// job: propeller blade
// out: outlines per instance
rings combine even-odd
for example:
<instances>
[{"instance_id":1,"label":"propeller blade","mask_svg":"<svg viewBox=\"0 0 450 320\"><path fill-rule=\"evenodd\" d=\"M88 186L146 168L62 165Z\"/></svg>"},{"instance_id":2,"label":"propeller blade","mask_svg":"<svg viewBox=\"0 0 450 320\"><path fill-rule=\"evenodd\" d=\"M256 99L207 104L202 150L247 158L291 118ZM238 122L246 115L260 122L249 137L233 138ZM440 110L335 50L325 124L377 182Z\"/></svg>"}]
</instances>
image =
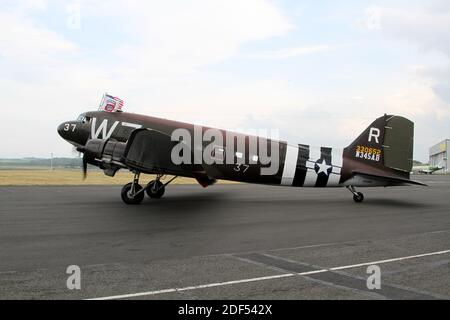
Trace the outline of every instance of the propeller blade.
<instances>
[{"instance_id":1,"label":"propeller blade","mask_svg":"<svg viewBox=\"0 0 450 320\"><path fill-rule=\"evenodd\" d=\"M74 146L73 146L71 151L72 155L74 155L78 157L81 157L81 152Z\"/></svg>"},{"instance_id":2,"label":"propeller blade","mask_svg":"<svg viewBox=\"0 0 450 320\"><path fill-rule=\"evenodd\" d=\"M83 159L83 168L82 166L83 174L83 180L85 180L87 176L87 163L88 165L86 157L84 154Z\"/></svg>"}]
</instances>

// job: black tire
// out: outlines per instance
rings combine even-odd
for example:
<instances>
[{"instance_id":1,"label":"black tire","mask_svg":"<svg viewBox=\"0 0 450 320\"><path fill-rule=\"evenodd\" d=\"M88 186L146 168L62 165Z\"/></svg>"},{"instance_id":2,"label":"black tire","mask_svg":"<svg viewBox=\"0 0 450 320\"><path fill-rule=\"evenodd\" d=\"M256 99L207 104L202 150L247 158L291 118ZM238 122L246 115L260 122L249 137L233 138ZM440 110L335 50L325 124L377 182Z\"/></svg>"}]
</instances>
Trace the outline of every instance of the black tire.
<instances>
[{"instance_id":1,"label":"black tire","mask_svg":"<svg viewBox=\"0 0 450 320\"><path fill-rule=\"evenodd\" d=\"M151 198L154 199L158 199L162 198L165 192L165 186L160 181L154 180L148 183L146 190L147 195Z\"/></svg>"},{"instance_id":2,"label":"black tire","mask_svg":"<svg viewBox=\"0 0 450 320\"><path fill-rule=\"evenodd\" d=\"M353 200L357 203L360 203L364 201L364 197L363 193L359 192L358 192L353 196Z\"/></svg>"},{"instance_id":3,"label":"black tire","mask_svg":"<svg viewBox=\"0 0 450 320\"><path fill-rule=\"evenodd\" d=\"M129 205L135 205L139 204L143 201L144 197L144 193L143 192L136 194L133 196L129 195L132 187L132 183L128 183L122 188L121 195L123 202ZM135 194L143 189L139 184L135 184Z\"/></svg>"}]
</instances>

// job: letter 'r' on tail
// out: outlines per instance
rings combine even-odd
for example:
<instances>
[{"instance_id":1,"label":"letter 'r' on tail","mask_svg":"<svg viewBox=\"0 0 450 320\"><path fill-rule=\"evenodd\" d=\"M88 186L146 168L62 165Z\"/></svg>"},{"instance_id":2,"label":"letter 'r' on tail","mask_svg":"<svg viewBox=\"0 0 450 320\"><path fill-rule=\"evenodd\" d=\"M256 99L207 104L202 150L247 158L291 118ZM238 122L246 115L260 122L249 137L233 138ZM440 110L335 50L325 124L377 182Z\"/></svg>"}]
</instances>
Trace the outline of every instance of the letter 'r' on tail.
<instances>
[{"instance_id":1,"label":"letter 'r' on tail","mask_svg":"<svg viewBox=\"0 0 450 320\"><path fill-rule=\"evenodd\" d=\"M372 168L377 167L377 169L384 170L404 176L408 176L412 168L413 158L414 130L414 126L413 122L401 116L389 115L385 115L377 119L368 127L367 127L359 137L345 149L345 155L355 166L355 170Z\"/></svg>"}]
</instances>

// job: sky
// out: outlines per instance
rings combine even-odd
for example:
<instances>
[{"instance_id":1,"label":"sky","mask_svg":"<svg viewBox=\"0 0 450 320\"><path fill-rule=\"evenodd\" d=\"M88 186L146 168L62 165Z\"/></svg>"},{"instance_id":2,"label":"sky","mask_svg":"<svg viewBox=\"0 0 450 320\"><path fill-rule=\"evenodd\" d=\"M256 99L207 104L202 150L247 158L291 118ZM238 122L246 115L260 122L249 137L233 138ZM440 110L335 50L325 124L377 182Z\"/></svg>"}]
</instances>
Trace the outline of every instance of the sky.
<instances>
[{"instance_id":1,"label":"sky","mask_svg":"<svg viewBox=\"0 0 450 320\"><path fill-rule=\"evenodd\" d=\"M322 146L346 147L376 118L386 113L404 116L415 122L415 159L427 162L429 147L450 136L450 2L446 0L422 1L374 1L222 0L161 1L113 0L104 1L0 0L0 95L2 118L0 126L0 158L67 156L75 156L71 146L57 135L56 128L61 122L74 119L82 112L96 110L105 91L125 100L125 111L239 131L254 129L278 130L281 138L294 142Z\"/></svg>"}]
</instances>

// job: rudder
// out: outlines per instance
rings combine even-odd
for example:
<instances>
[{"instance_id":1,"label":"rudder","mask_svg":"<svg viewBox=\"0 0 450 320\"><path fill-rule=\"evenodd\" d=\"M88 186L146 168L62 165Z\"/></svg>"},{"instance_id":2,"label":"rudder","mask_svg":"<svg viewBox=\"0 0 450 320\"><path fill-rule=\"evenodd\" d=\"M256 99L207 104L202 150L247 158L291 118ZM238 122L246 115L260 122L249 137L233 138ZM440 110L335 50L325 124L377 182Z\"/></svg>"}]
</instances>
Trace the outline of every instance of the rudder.
<instances>
[{"instance_id":1,"label":"rudder","mask_svg":"<svg viewBox=\"0 0 450 320\"><path fill-rule=\"evenodd\" d=\"M411 121L405 118L397 116L393 116L387 120L385 128L384 146L384 166L397 170L408 172L411 172L413 164L414 129L414 123Z\"/></svg>"}]
</instances>

